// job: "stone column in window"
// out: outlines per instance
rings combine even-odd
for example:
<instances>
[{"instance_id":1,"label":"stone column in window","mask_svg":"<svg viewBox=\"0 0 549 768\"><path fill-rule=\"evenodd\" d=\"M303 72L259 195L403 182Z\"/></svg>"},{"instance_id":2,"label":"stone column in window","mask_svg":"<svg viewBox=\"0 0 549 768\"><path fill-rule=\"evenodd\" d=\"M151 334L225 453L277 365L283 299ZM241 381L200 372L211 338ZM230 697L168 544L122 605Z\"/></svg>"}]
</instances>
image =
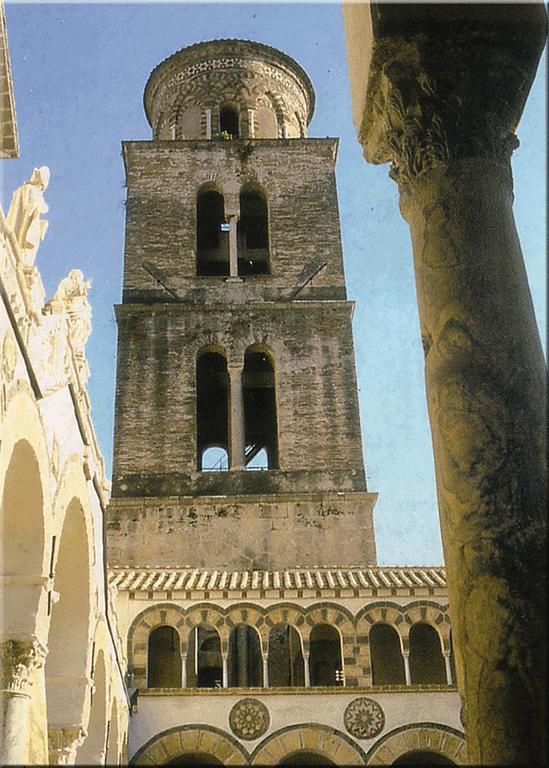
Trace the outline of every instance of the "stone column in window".
<instances>
[{"instance_id":1,"label":"stone column in window","mask_svg":"<svg viewBox=\"0 0 549 768\"><path fill-rule=\"evenodd\" d=\"M248 137L254 138L255 132L255 110L252 108L247 108L247 129Z\"/></svg>"},{"instance_id":2,"label":"stone column in window","mask_svg":"<svg viewBox=\"0 0 549 768\"><path fill-rule=\"evenodd\" d=\"M245 434L243 393L242 380L243 366L241 362L228 362L227 366L230 383L229 446L229 461L231 470L243 470L245 467Z\"/></svg>"},{"instance_id":3,"label":"stone column in window","mask_svg":"<svg viewBox=\"0 0 549 768\"><path fill-rule=\"evenodd\" d=\"M244 624L236 627L237 666L237 676L238 674L237 685L240 687L244 687L249 686L248 673L248 629Z\"/></svg>"},{"instance_id":4,"label":"stone column in window","mask_svg":"<svg viewBox=\"0 0 549 768\"><path fill-rule=\"evenodd\" d=\"M454 683L453 678L450 660L450 651L444 650L443 652L445 664L447 682L450 686Z\"/></svg>"},{"instance_id":5,"label":"stone column in window","mask_svg":"<svg viewBox=\"0 0 549 768\"><path fill-rule=\"evenodd\" d=\"M74 765L76 761L77 751L79 747L84 743L87 734L84 729L79 726L72 726L68 727L52 727L48 728L49 765Z\"/></svg>"},{"instance_id":6,"label":"stone column in window","mask_svg":"<svg viewBox=\"0 0 549 768\"><path fill-rule=\"evenodd\" d=\"M234 213L227 213L226 218L229 228L228 238L229 240L229 272L231 278L238 278L238 260L237 237L237 232L238 214Z\"/></svg>"},{"instance_id":7,"label":"stone column in window","mask_svg":"<svg viewBox=\"0 0 549 768\"><path fill-rule=\"evenodd\" d=\"M222 651L222 687L227 689L228 685L228 655L227 651Z\"/></svg>"},{"instance_id":8,"label":"stone column in window","mask_svg":"<svg viewBox=\"0 0 549 768\"><path fill-rule=\"evenodd\" d=\"M212 136L212 112L211 108L206 108L205 112L206 124L206 138L211 140Z\"/></svg>"},{"instance_id":9,"label":"stone column in window","mask_svg":"<svg viewBox=\"0 0 549 768\"><path fill-rule=\"evenodd\" d=\"M187 657L188 655L187 648L182 645L181 650L181 687L186 689L187 685Z\"/></svg>"},{"instance_id":10,"label":"stone column in window","mask_svg":"<svg viewBox=\"0 0 549 768\"><path fill-rule=\"evenodd\" d=\"M410 652L409 649L405 649L403 652L404 667L405 675L405 682L407 686L411 686L411 675L409 659Z\"/></svg>"},{"instance_id":11,"label":"stone column in window","mask_svg":"<svg viewBox=\"0 0 549 768\"><path fill-rule=\"evenodd\" d=\"M31 695L32 675L35 670L43 666L47 652L44 646L35 637L27 640L9 640L1 644L0 672L1 716L0 765L15 764L23 765L28 764L29 730L29 708Z\"/></svg>"},{"instance_id":12,"label":"stone column in window","mask_svg":"<svg viewBox=\"0 0 549 768\"><path fill-rule=\"evenodd\" d=\"M304 683L307 688L311 686L310 675L310 668L309 664L310 660L310 648L308 642L304 642L303 647L304 669Z\"/></svg>"},{"instance_id":13,"label":"stone column in window","mask_svg":"<svg viewBox=\"0 0 549 768\"><path fill-rule=\"evenodd\" d=\"M268 652L262 651L263 675L263 687L265 688L269 687L268 659Z\"/></svg>"}]
</instances>

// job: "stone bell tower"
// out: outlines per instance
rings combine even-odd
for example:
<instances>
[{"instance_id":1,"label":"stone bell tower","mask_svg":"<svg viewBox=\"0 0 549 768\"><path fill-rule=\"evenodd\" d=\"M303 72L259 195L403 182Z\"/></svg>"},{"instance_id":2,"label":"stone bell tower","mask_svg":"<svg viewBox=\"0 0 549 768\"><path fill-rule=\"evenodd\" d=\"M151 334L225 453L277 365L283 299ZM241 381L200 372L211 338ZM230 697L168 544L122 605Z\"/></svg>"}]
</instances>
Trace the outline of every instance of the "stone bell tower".
<instances>
[{"instance_id":1,"label":"stone bell tower","mask_svg":"<svg viewBox=\"0 0 549 768\"><path fill-rule=\"evenodd\" d=\"M268 569L298 566L376 564L372 514L376 494L367 493L362 455L351 323L353 304L346 299L335 178L337 140L306 138L314 104L314 91L307 75L290 57L268 46L240 40L221 40L189 46L165 60L151 73L144 95L145 110L153 132L152 141L123 142L127 192L123 301L116 308L118 340L113 496L107 517L110 565Z\"/></svg>"}]
</instances>

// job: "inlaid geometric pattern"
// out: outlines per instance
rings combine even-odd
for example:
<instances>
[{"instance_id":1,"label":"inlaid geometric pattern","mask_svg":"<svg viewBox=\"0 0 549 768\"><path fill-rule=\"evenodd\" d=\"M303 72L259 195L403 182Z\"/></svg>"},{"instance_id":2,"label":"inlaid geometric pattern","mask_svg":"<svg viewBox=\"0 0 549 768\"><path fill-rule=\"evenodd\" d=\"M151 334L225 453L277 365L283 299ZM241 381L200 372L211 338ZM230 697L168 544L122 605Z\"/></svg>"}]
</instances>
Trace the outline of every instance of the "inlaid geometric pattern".
<instances>
[{"instance_id":1,"label":"inlaid geometric pattern","mask_svg":"<svg viewBox=\"0 0 549 768\"><path fill-rule=\"evenodd\" d=\"M344 724L347 731L353 736L360 739L372 738L378 735L383 729L385 722L385 717L382 709L378 703L372 699L361 697L350 702L346 708L344 715Z\"/></svg>"},{"instance_id":2,"label":"inlaid geometric pattern","mask_svg":"<svg viewBox=\"0 0 549 768\"><path fill-rule=\"evenodd\" d=\"M270 722L270 717L267 707L257 699L247 698L236 703L231 710L229 717L229 724L234 735L244 740L254 740L263 735L268 729Z\"/></svg>"}]
</instances>

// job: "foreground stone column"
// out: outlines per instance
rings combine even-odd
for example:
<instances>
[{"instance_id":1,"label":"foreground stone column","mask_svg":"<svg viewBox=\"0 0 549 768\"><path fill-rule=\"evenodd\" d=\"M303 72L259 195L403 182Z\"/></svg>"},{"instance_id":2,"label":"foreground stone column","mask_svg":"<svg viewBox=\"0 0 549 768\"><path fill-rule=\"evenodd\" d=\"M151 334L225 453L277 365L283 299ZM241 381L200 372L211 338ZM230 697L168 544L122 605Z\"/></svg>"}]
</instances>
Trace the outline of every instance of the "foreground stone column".
<instances>
[{"instance_id":1,"label":"foreground stone column","mask_svg":"<svg viewBox=\"0 0 549 768\"><path fill-rule=\"evenodd\" d=\"M25 640L9 640L1 644L0 669L0 697L1 701L0 718L0 765L28 765L29 735L29 707L31 698L32 672L45 664L46 650L36 638Z\"/></svg>"},{"instance_id":2,"label":"foreground stone column","mask_svg":"<svg viewBox=\"0 0 549 768\"><path fill-rule=\"evenodd\" d=\"M545 507L545 367L512 211L511 151L518 144L514 133L532 81L545 37L545 13L542 5L459 6L447 5L346 5L345 12L355 116L367 160L375 163L392 162L391 174L399 186L401 211L411 229L421 333L425 352L426 391L433 441L439 504L459 690L464 704L468 759L475 764L541 764L545 755L544 551L546 542Z\"/></svg>"},{"instance_id":3,"label":"foreground stone column","mask_svg":"<svg viewBox=\"0 0 549 768\"><path fill-rule=\"evenodd\" d=\"M228 370L230 387L229 442L229 465L231 470L241 470L245 468L245 436L244 413L243 388L242 380L243 370L242 362L228 362Z\"/></svg>"}]
</instances>

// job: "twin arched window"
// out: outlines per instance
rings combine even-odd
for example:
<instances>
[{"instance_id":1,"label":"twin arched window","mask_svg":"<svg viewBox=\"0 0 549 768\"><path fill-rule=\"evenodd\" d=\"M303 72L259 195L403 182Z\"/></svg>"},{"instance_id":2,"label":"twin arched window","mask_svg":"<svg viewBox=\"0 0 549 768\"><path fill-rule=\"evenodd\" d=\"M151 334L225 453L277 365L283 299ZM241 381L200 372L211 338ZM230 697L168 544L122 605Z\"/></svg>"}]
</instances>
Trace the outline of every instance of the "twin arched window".
<instances>
[{"instance_id":1,"label":"twin arched window","mask_svg":"<svg viewBox=\"0 0 549 768\"><path fill-rule=\"evenodd\" d=\"M439 636L434 627L425 622L418 622L411 627L409 637L409 663L411 684L447 684L447 674ZM370 649L372 668L372 685L405 685L405 669L399 636L395 629L388 624L381 622L372 627L370 631Z\"/></svg>"},{"instance_id":2,"label":"twin arched window","mask_svg":"<svg viewBox=\"0 0 549 768\"><path fill-rule=\"evenodd\" d=\"M222 353L207 350L198 356L196 379L197 405L197 453L199 470L225 470L242 462L242 468L253 469L273 469L278 467L278 436L274 365L271 356L265 351L252 347L245 353L243 372L235 374L241 379L232 383L229 378L226 359Z\"/></svg>"},{"instance_id":3,"label":"twin arched window","mask_svg":"<svg viewBox=\"0 0 549 768\"><path fill-rule=\"evenodd\" d=\"M239 201L240 213L238 223L226 221L224 196L217 190L208 185L201 187L197 193L196 212L197 276L261 275L270 273L269 255L268 212L267 200L264 191L254 184L245 184L240 191ZM236 227L236 231L231 234L231 227Z\"/></svg>"}]
</instances>

